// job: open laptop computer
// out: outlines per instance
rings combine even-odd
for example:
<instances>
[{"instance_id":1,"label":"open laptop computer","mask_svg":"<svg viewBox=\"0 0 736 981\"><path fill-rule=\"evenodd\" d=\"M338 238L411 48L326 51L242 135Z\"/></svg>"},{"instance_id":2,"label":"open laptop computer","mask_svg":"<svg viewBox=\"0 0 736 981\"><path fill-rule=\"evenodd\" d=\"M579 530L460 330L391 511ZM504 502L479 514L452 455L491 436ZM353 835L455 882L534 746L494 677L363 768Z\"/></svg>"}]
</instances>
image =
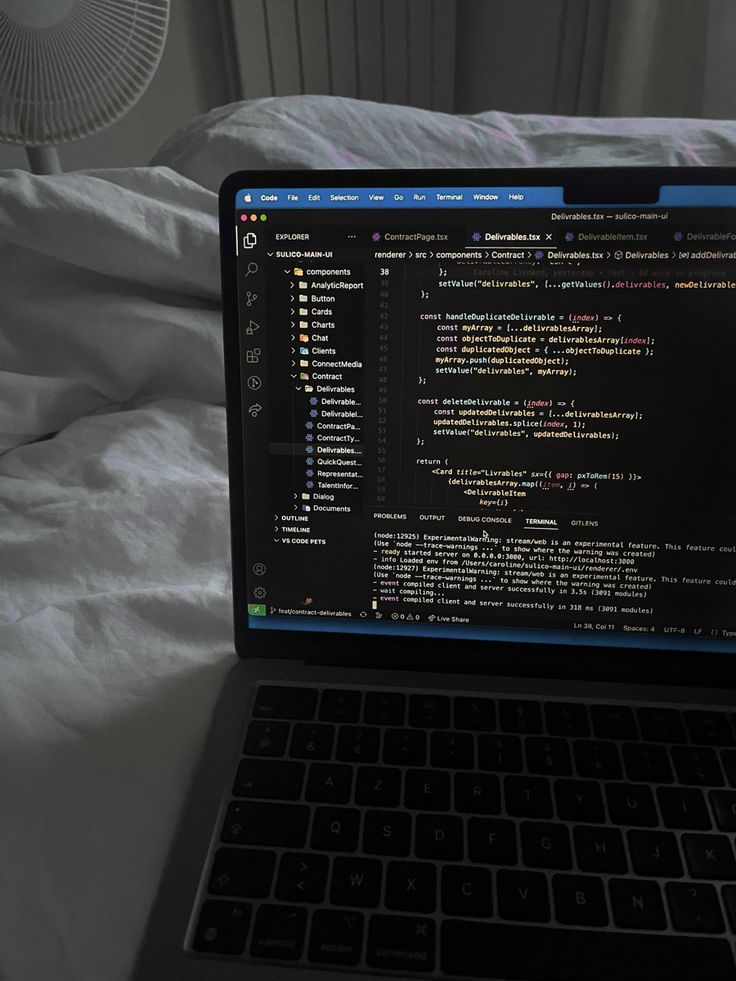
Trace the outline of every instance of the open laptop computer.
<instances>
[{"instance_id":1,"label":"open laptop computer","mask_svg":"<svg viewBox=\"0 0 736 981\"><path fill-rule=\"evenodd\" d=\"M624 169L244 172L224 180L220 200L236 651L240 659L227 679L140 952L136 977L148 981L228 981L379 976L523 979L720 979L736 977L736 788L736 494L733 444L736 169Z\"/></svg>"}]
</instances>

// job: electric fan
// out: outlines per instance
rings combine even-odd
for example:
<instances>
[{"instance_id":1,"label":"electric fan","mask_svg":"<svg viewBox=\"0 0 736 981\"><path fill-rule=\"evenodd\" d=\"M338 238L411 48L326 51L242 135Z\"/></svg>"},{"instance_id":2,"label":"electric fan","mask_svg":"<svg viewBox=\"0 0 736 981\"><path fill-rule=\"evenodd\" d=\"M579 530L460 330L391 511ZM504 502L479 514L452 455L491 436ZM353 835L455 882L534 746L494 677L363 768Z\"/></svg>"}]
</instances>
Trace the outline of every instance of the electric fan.
<instances>
[{"instance_id":1,"label":"electric fan","mask_svg":"<svg viewBox=\"0 0 736 981\"><path fill-rule=\"evenodd\" d=\"M169 0L0 0L0 141L26 146L30 167L36 173L60 173L56 144L81 138L109 126L130 109L145 91L158 65L166 38L169 14Z\"/></svg>"}]
</instances>

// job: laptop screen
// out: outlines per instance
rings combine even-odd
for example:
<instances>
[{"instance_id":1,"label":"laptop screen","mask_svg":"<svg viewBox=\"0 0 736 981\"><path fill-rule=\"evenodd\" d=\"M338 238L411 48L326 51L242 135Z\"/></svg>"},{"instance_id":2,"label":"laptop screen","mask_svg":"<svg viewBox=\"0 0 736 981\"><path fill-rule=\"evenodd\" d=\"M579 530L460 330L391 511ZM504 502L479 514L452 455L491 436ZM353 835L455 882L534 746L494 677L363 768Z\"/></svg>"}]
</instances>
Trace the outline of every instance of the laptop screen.
<instances>
[{"instance_id":1,"label":"laptop screen","mask_svg":"<svg viewBox=\"0 0 736 981\"><path fill-rule=\"evenodd\" d=\"M243 186L236 195L235 230L244 435L247 605L241 612L252 629L333 631L551 643L736 651L736 458L733 451L736 347L736 186L663 185L654 204L569 205L560 186L510 186L383 186L377 170L374 186Z\"/></svg>"}]
</instances>

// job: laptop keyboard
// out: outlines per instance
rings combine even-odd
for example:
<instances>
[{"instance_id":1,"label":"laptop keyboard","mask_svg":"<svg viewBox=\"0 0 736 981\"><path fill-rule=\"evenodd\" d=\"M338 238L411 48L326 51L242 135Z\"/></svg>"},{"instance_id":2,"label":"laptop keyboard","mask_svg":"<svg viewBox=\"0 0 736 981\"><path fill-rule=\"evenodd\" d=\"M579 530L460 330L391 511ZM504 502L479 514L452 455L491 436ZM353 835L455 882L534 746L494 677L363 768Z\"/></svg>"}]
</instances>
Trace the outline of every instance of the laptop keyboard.
<instances>
[{"instance_id":1,"label":"laptop keyboard","mask_svg":"<svg viewBox=\"0 0 736 981\"><path fill-rule=\"evenodd\" d=\"M228 959L431 976L543 979L721 979L736 976L733 947L736 924L736 742L733 715L722 711L558 701L263 684L257 690L239 764L202 883L187 946L192 951Z\"/></svg>"}]
</instances>

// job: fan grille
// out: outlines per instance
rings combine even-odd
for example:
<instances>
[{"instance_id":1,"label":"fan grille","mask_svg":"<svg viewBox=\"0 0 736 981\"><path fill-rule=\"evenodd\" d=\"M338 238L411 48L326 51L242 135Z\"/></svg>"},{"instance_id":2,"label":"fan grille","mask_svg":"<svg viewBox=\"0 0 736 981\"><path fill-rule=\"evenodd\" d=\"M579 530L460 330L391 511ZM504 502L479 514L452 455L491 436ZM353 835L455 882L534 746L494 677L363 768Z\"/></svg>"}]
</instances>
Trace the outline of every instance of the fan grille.
<instances>
[{"instance_id":1,"label":"fan grille","mask_svg":"<svg viewBox=\"0 0 736 981\"><path fill-rule=\"evenodd\" d=\"M131 108L144 92L159 63L168 28L169 0L75 0L66 17L49 27L37 28L15 22L5 13L0 13L0 140L31 146L43 146L81 138L109 125Z\"/></svg>"}]
</instances>

